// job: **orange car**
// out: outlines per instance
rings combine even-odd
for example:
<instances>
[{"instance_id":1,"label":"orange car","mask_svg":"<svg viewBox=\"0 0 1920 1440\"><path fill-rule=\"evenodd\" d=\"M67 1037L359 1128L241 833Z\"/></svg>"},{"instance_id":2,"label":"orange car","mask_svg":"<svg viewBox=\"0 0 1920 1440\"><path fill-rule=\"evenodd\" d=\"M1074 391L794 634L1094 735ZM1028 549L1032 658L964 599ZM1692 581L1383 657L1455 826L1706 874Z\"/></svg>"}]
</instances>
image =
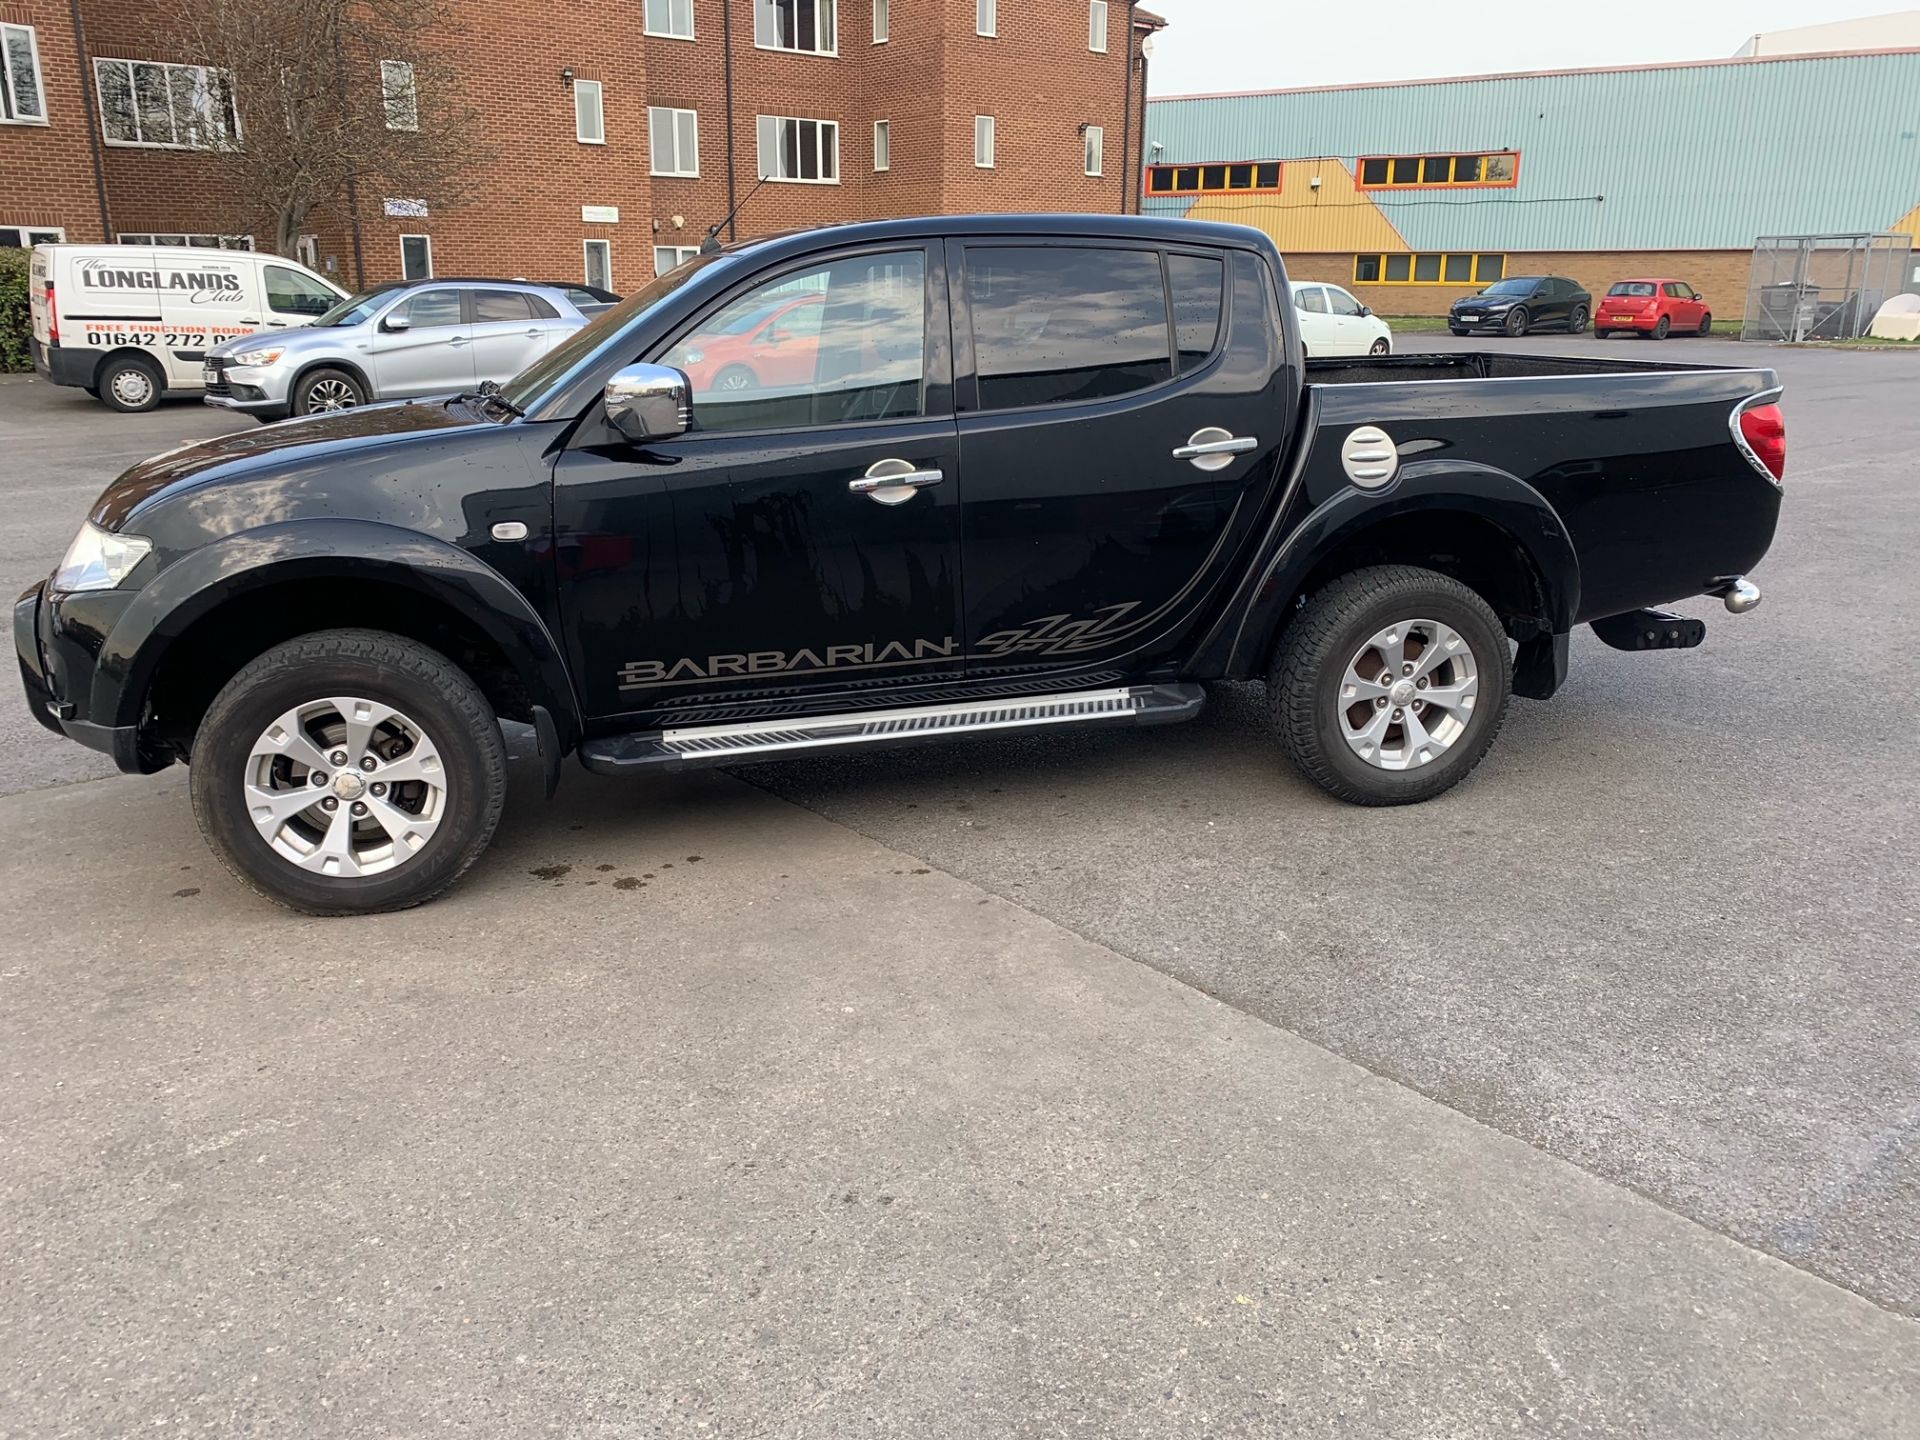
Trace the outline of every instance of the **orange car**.
<instances>
[{"instance_id":1,"label":"orange car","mask_svg":"<svg viewBox=\"0 0 1920 1440\"><path fill-rule=\"evenodd\" d=\"M1617 281L1594 306L1593 327L1596 338L1604 339L1617 332L1635 332L1663 340L1674 330L1700 335L1710 334L1712 318L1708 302L1686 282L1670 278L1646 278Z\"/></svg>"}]
</instances>

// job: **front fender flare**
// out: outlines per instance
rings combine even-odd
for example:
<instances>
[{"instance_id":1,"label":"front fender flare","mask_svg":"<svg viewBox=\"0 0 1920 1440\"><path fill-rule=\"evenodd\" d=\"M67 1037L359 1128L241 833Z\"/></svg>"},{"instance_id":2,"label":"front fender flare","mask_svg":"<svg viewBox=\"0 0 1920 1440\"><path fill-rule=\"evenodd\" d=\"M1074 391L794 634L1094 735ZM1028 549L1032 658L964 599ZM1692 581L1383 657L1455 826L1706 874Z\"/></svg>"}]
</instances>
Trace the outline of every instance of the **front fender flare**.
<instances>
[{"instance_id":1,"label":"front fender flare","mask_svg":"<svg viewBox=\"0 0 1920 1440\"><path fill-rule=\"evenodd\" d=\"M1465 514L1487 521L1510 538L1530 564L1542 598L1544 634L1570 632L1579 602L1580 574L1577 553L1563 522L1546 498L1521 479L1491 466L1452 460L1408 463L1386 489L1372 492L1347 485L1308 513L1267 562L1238 626L1228 664L1229 675L1262 675L1273 644L1308 576L1322 560L1372 526L1413 512Z\"/></svg>"},{"instance_id":2,"label":"front fender flare","mask_svg":"<svg viewBox=\"0 0 1920 1440\"><path fill-rule=\"evenodd\" d=\"M505 654L535 704L550 711L562 746L569 749L581 734L580 711L561 649L533 605L505 577L472 554L442 540L396 526L354 519L316 519L286 522L232 535L195 551L165 569L139 591L104 641L93 683L90 713L118 726L138 725L151 684L168 649L197 621L224 603L278 583L321 578L348 583L363 578L400 585L447 604L482 630Z\"/></svg>"}]
</instances>

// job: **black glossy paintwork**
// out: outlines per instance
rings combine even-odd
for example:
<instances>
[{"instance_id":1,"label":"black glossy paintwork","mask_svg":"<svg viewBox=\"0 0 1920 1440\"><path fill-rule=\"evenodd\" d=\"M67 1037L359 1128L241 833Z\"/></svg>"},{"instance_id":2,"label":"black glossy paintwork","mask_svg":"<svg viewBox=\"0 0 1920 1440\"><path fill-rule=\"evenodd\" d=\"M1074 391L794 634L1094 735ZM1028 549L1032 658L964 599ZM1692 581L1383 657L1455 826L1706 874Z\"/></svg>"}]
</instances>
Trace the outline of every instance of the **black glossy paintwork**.
<instances>
[{"instance_id":1,"label":"black glossy paintwork","mask_svg":"<svg viewBox=\"0 0 1920 1440\"><path fill-rule=\"evenodd\" d=\"M281 580L378 580L459 610L509 654L529 699L552 713L561 743L651 726L917 703L976 693L1259 674L1305 578L1322 558L1384 518L1466 513L1499 530L1536 581L1537 600L1506 619L1517 638L1559 642L1574 622L1702 592L1713 579L1751 569L1772 538L1780 492L1741 457L1727 432L1733 406L1775 384L1769 373L1482 355L1318 364L1305 377L1279 255L1257 231L1181 221L1073 216L889 222L756 242L701 264L681 287L613 310L517 421L459 402L392 405L267 427L157 456L110 485L92 512L96 523L148 537L156 549L121 591L41 600L26 608L23 668L86 729L79 737L123 755L169 647L226 603L267 602ZM635 447L608 427L597 397L614 368L663 353L694 321L769 275L841 250L917 247L928 255L930 344L924 417L783 433L706 433ZM1112 244L1217 252L1228 262L1228 322L1216 355L1156 389L1119 399L1000 414L977 408L960 253L973 240ZM1401 447L1402 474L1378 492L1356 490L1340 471L1339 442L1359 424L1384 425ZM883 457L943 471L943 482L892 508L847 491L847 482ZM1169 453L1203 425L1259 438L1257 448L1208 474ZM494 541L493 525L526 524L525 540Z\"/></svg>"}]
</instances>

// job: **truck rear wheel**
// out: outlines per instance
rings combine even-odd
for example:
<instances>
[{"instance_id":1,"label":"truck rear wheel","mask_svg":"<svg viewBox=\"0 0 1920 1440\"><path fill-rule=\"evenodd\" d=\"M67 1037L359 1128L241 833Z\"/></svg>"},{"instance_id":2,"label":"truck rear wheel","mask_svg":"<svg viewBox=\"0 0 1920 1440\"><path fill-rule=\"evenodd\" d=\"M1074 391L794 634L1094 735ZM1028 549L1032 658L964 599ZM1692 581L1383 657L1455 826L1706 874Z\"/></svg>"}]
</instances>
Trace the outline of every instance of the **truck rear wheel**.
<instances>
[{"instance_id":1,"label":"truck rear wheel","mask_svg":"<svg viewBox=\"0 0 1920 1440\"><path fill-rule=\"evenodd\" d=\"M1448 576L1412 566L1378 566L1347 573L1311 598L1283 637L1269 683L1269 707L1282 745L1307 778L1339 799L1366 806L1416 803L1444 793L1471 772L1492 744L1502 722L1512 682L1509 643L1497 616L1477 593Z\"/></svg>"},{"instance_id":2,"label":"truck rear wheel","mask_svg":"<svg viewBox=\"0 0 1920 1440\"><path fill-rule=\"evenodd\" d=\"M307 914L332 915L398 910L422 903L451 886L485 849L499 821L506 788L505 750L496 717L473 681L445 657L410 640L379 631L342 629L301 636L259 656L230 680L211 704L194 738L190 788L196 819L215 852L238 878L267 897Z\"/></svg>"}]
</instances>

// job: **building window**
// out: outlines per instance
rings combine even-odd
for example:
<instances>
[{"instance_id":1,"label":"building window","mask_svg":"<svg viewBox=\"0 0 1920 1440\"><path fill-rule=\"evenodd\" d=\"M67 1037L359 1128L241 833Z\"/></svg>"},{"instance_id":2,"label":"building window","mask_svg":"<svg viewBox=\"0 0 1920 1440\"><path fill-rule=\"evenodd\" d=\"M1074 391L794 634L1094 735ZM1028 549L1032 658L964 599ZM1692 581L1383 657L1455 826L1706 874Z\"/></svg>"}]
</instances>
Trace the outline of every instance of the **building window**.
<instances>
[{"instance_id":1,"label":"building window","mask_svg":"<svg viewBox=\"0 0 1920 1440\"><path fill-rule=\"evenodd\" d=\"M430 278L433 273L430 236L416 234L400 236L403 279L410 280Z\"/></svg>"},{"instance_id":2,"label":"building window","mask_svg":"<svg viewBox=\"0 0 1920 1440\"><path fill-rule=\"evenodd\" d=\"M1356 168L1361 189L1430 188L1463 186L1510 187L1517 183L1519 152L1361 157Z\"/></svg>"},{"instance_id":3,"label":"building window","mask_svg":"<svg viewBox=\"0 0 1920 1440\"><path fill-rule=\"evenodd\" d=\"M682 246L655 246L653 252L656 275L665 275L698 255L698 247Z\"/></svg>"},{"instance_id":4,"label":"building window","mask_svg":"<svg viewBox=\"0 0 1920 1440\"><path fill-rule=\"evenodd\" d=\"M877 45L887 43L890 37L890 0L873 0L872 31L873 43Z\"/></svg>"},{"instance_id":5,"label":"building window","mask_svg":"<svg viewBox=\"0 0 1920 1440\"><path fill-rule=\"evenodd\" d=\"M1149 167L1147 185L1148 196L1249 192L1278 193L1282 187L1282 168L1280 162L1237 162L1188 165L1162 165Z\"/></svg>"},{"instance_id":6,"label":"building window","mask_svg":"<svg viewBox=\"0 0 1920 1440\"><path fill-rule=\"evenodd\" d=\"M1356 284L1414 285L1486 285L1504 278L1505 256L1500 254L1446 253L1442 254L1368 254L1355 256L1353 279Z\"/></svg>"},{"instance_id":7,"label":"building window","mask_svg":"<svg viewBox=\"0 0 1920 1440\"><path fill-rule=\"evenodd\" d=\"M0 248L30 248L39 244L62 243L65 239L64 228L0 225Z\"/></svg>"},{"instance_id":8,"label":"building window","mask_svg":"<svg viewBox=\"0 0 1920 1440\"><path fill-rule=\"evenodd\" d=\"M120 232L116 237L117 243L131 245L231 249L252 251L255 247L252 235L225 235L174 233Z\"/></svg>"},{"instance_id":9,"label":"building window","mask_svg":"<svg viewBox=\"0 0 1920 1440\"><path fill-rule=\"evenodd\" d=\"M1106 53L1108 49L1108 0L1090 0L1089 23L1089 50L1096 53Z\"/></svg>"},{"instance_id":10,"label":"building window","mask_svg":"<svg viewBox=\"0 0 1920 1440\"><path fill-rule=\"evenodd\" d=\"M698 177L699 173L697 111L650 106L648 114L651 155L651 171L654 175Z\"/></svg>"},{"instance_id":11,"label":"building window","mask_svg":"<svg viewBox=\"0 0 1920 1440\"><path fill-rule=\"evenodd\" d=\"M31 26L0 24L0 51L4 51L4 64L0 66L0 122L44 125L46 117L35 31Z\"/></svg>"},{"instance_id":12,"label":"building window","mask_svg":"<svg viewBox=\"0 0 1920 1440\"><path fill-rule=\"evenodd\" d=\"M755 42L757 47L819 54L837 54L836 22L836 0L755 0Z\"/></svg>"},{"instance_id":13,"label":"building window","mask_svg":"<svg viewBox=\"0 0 1920 1440\"><path fill-rule=\"evenodd\" d=\"M760 115L757 119L758 169L763 178L792 183L838 183L838 121Z\"/></svg>"},{"instance_id":14,"label":"building window","mask_svg":"<svg viewBox=\"0 0 1920 1440\"><path fill-rule=\"evenodd\" d=\"M691 40L695 38L693 8L693 0L645 0L643 32L650 35Z\"/></svg>"},{"instance_id":15,"label":"building window","mask_svg":"<svg viewBox=\"0 0 1920 1440\"><path fill-rule=\"evenodd\" d=\"M604 239L585 239L583 243L584 265L584 282L589 286L611 291L611 241Z\"/></svg>"},{"instance_id":16,"label":"building window","mask_svg":"<svg viewBox=\"0 0 1920 1440\"><path fill-rule=\"evenodd\" d=\"M996 145L996 121L994 116L980 115L975 117L975 154L974 163L977 168L994 168Z\"/></svg>"},{"instance_id":17,"label":"building window","mask_svg":"<svg viewBox=\"0 0 1920 1440\"><path fill-rule=\"evenodd\" d=\"M1084 170L1088 176L1099 176L1103 175L1104 129L1099 126L1085 126L1084 131Z\"/></svg>"},{"instance_id":18,"label":"building window","mask_svg":"<svg viewBox=\"0 0 1920 1440\"><path fill-rule=\"evenodd\" d=\"M874 123L873 168L877 172L890 170L890 120L881 120Z\"/></svg>"},{"instance_id":19,"label":"building window","mask_svg":"<svg viewBox=\"0 0 1920 1440\"><path fill-rule=\"evenodd\" d=\"M997 36L997 0L976 0L976 34L991 37Z\"/></svg>"},{"instance_id":20,"label":"building window","mask_svg":"<svg viewBox=\"0 0 1920 1440\"><path fill-rule=\"evenodd\" d=\"M387 129L399 131L418 131L418 107L413 64L408 62L383 60L379 63Z\"/></svg>"},{"instance_id":21,"label":"building window","mask_svg":"<svg viewBox=\"0 0 1920 1440\"><path fill-rule=\"evenodd\" d=\"M94 61L104 135L108 144L173 148L217 148L237 138L239 131L230 78L225 71L198 66L101 58Z\"/></svg>"},{"instance_id":22,"label":"building window","mask_svg":"<svg viewBox=\"0 0 1920 1440\"><path fill-rule=\"evenodd\" d=\"M576 114L576 134L579 142L589 144L605 144L605 138L602 82L578 79L573 82Z\"/></svg>"}]
</instances>

